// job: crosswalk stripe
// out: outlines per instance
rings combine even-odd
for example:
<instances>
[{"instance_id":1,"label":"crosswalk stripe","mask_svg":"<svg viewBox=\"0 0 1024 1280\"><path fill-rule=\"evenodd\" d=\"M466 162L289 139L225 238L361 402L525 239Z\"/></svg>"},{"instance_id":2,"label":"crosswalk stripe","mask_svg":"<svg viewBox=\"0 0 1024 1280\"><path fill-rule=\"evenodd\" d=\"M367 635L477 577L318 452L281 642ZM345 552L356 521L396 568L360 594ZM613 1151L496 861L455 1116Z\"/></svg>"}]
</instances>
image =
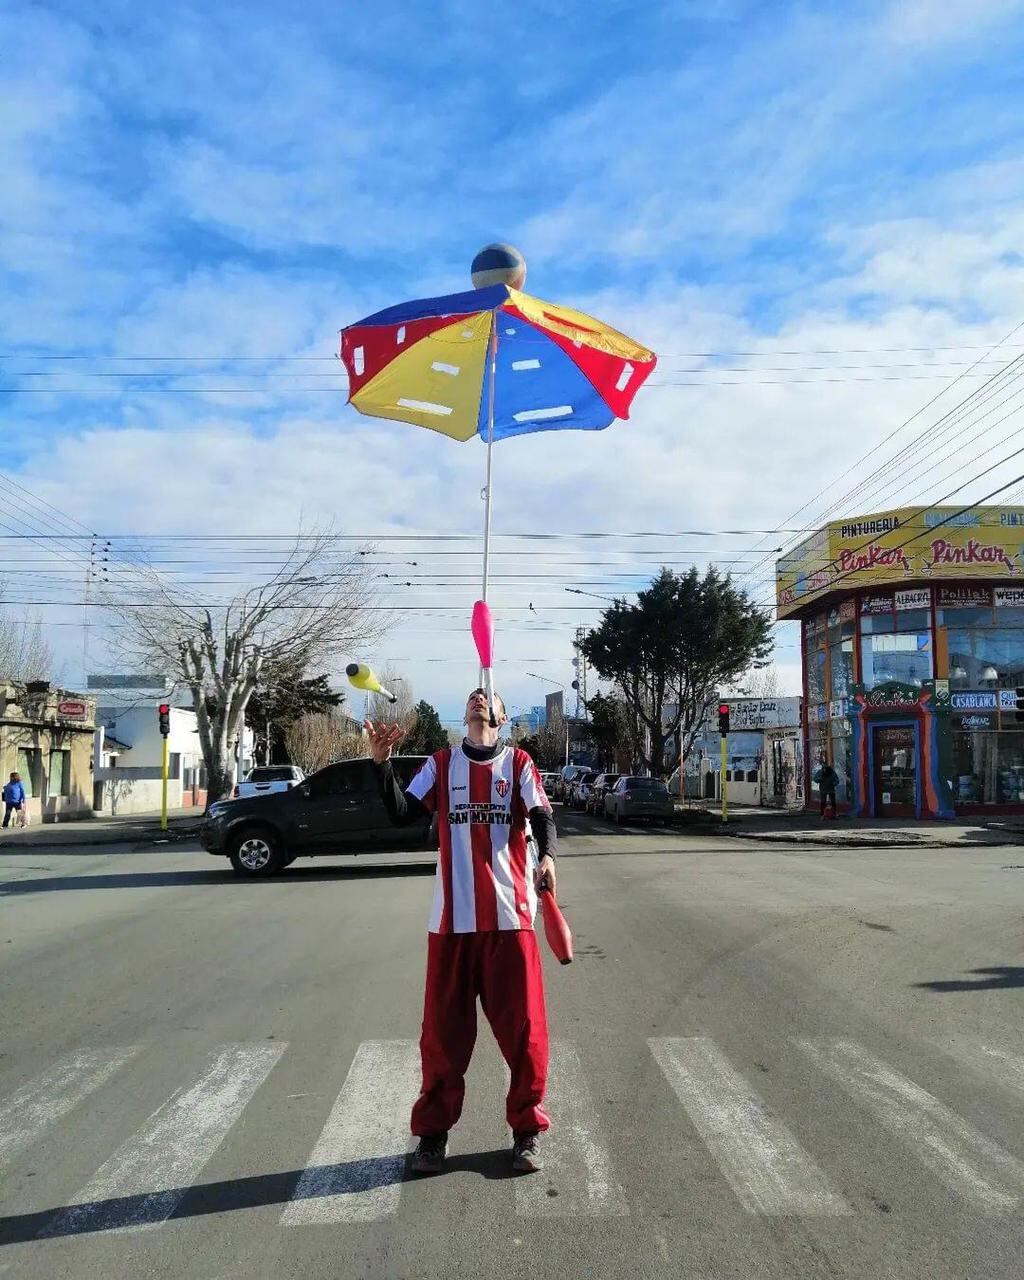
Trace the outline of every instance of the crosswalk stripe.
<instances>
[{"instance_id":1,"label":"crosswalk stripe","mask_svg":"<svg viewBox=\"0 0 1024 1280\"><path fill-rule=\"evenodd\" d=\"M553 1140L544 1149L544 1170L542 1175L516 1180L516 1214L528 1217L623 1216L629 1212L622 1189L614 1179L608 1152L595 1118L595 1110L577 1050L573 1044L557 1041L552 1044L549 1071L549 1086L545 1106L550 1109L554 1130Z\"/></svg>"},{"instance_id":2,"label":"crosswalk stripe","mask_svg":"<svg viewBox=\"0 0 1024 1280\"><path fill-rule=\"evenodd\" d=\"M360 1043L339 1095L281 1220L284 1226L371 1221L393 1214L398 1206L409 1144L409 1114L419 1088L419 1056L417 1044L409 1039Z\"/></svg>"},{"instance_id":3,"label":"crosswalk stripe","mask_svg":"<svg viewBox=\"0 0 1024 1280\"><path fill-rule=\"evenodd\" d=\"M984 1212L997 1213L1015 1209L1024 1185L1024 1165L921 1087L854 1042L839 1039L799 1041L795 1042L826 1075L838 1082L855 1100L864 1105L885 1128L908 1144L916 1155L945 1183Z\"/></svg>"},{"instance_id":4,"label":"crosswalk stripe","mask_svg":"<svg viewBox=\"0 0 1024 1280\"><path fill-rule=\"evenodd\" d=\"M215 1053L208 1068L186 1089L175 1093L151 1115L147 1122L104 1163L67 1208L61 1210L40 1234L46 1236L152 1227L166 1220L241 1114L242 1110L279 1060L286 1044L228 1044Z\"/></svg>"},{"instance_id":5,"label":"crosswalk stripe","mask_svg":"<svg viewBox=\"0 0 1024 1280\"><path fill-rule=\"evenodd\" d=\"M999 1079L1004 1083L1018 1092L1024 1093L1024 1057L991 1046L981 1045L981 1052L1002 1068Z\"/></svg>"},{"instance_id":6,"label":"crosswalk stripe","mask_svg":"<svg viewBox=\"0 0 1024 1280\"><path fill-rule=\"evenodd\" d=\"M26 1084L0 1105L0 1165L9 1161L26 1149L50 1127L111 1078L139 1050L135 1045L106 1050L92 1049L72 1053Z\"/></svg>"},{"instance_id":7,"label":"crosswalk stripe","mask_svg":"<svg viewBox=\"0 0 1024 1280\"><path fill-rule=\"evenodd\" d=\"M852 1211L787 1128L769 1112L765 1104L709 1038L653 1038L648 1041L651 1051L685 1110L744 1208L749 1212L764 1215L845 1215Z\"/></svg>"}]
</instances>

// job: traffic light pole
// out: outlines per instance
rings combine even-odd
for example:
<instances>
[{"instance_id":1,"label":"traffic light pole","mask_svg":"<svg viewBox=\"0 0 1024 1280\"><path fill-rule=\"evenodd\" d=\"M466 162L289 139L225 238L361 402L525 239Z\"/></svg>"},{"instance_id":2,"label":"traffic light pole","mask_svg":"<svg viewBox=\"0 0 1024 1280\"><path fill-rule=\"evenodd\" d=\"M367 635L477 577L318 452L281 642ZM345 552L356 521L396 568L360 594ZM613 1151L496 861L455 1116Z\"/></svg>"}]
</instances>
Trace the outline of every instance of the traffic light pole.
<instances>
[{"instance_id":1,"label":"traffic light pole","mask_svg":"<svg viewBox=\"0 0 1024 1280\"><path fill-rule=\"evenodd\" d=\"M720 702L718 709L718 724L720 736L720 784L721 806L721 820L724 825L728 820L728 792L727 769L728 760L727 749L728 736L730 725L730 708L728 703Z\"/></svg>"},{"instance_id":2,"label":"traffic light pole","mask_svg":"<svg viewBox=\"0 0 1024 1280\"><path fill-rule=\"evenodd\" d=\"M158 707L158 725L162 740L161 787L161 813L160 826L161 830L166 831L168 826L167 809L169 764L169 747L170 717L171 707L169 703L161 703Z\"/></svg>"},{"instance_id":3,"label":"traffic light pole","mask_svg":"<svg viewBox=\"0 0 1024 1280\"><path fill-rule=\"evenodd\" d=\"M165 832L168 828L168 784L169 762L169 739L165 734L162 738L161 793L161 808L160 829Z\"/></svg>"}]
</instances>

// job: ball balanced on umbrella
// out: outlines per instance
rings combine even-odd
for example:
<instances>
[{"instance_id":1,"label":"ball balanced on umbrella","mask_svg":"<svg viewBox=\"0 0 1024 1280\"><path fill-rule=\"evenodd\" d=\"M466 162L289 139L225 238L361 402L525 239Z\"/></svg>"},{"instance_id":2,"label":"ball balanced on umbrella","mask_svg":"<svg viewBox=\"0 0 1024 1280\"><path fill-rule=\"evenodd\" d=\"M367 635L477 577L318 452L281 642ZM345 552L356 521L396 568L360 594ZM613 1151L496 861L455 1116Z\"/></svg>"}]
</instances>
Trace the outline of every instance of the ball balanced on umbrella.
<instances>
[{"instance_id":1,"label":"ball balanced on umbrella","mask_svg":"<svg viewBox=\"0 0 1024 1280\"><path fill-rule=\"evenodd\" d=\"M524 257L514 246L503 243L495 243L486 246L477 253L471 265L471 276L474 287L480 289L502 284L520 290L524 287L527 269Z\"/></svg>"}]
</instances>

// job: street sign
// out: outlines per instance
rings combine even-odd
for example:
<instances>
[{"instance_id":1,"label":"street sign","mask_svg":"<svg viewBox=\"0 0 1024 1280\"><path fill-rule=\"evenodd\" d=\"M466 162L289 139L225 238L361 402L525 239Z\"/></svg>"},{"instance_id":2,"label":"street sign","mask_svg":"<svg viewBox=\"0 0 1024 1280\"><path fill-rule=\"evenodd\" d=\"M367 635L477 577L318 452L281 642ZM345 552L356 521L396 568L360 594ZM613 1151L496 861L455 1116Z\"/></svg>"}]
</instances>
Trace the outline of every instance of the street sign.
<instances>
[{"instance_id":1,"label":"street sign","mask_svg":"<svg viewBox=\"0 0 1024 1280\"><path fill-rule=\"evenodd\" d=\"M86 703L80 700L72 699L66 699L59 702L57 706L57 715L63 719L86 720L88 709Z\"/></svg>"}]
</instances>

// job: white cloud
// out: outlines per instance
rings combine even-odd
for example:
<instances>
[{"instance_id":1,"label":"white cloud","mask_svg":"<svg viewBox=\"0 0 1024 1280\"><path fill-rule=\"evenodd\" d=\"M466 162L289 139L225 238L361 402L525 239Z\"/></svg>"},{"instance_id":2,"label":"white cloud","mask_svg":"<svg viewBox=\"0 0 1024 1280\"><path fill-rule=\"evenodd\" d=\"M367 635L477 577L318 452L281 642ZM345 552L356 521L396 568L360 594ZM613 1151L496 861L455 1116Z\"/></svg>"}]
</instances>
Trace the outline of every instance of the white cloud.
<instances>
[{"instance_id":1,"label":"white cloud","mask_svg":"<svg viewBox=\"0 0 1024 1280\"><path fill-rule=\"evenodd\" d=\"M494 141L495 96L458 7L412 16L394 65L376 57L363 28L341 61L306 27L285 17L237 26L217 9L171 23L141 14L134 43L29 10L19 30L26 75L8 84L0 128L10 159L0 197L5 233L7 327L19 341L156 356L331 356L338 327L398 296L458 289L471 251L505 218L531 258L531 288L599 315L662 353L655 382L694 382L707 361L681 352L760 352L763 385L730 370L747 358L716 359L711 378L745 385L651 388L640 393L632 421L599 433L538 434L496 448L496 532L773 527L858 459L941 387L939 380L770 385L772 380L830 376L798 365L914 363L928 354L791 358L769 353L991 343L1019 319L1024 161L1015 134L1020 102L938 79L947 65L973 72L984 59L983 31L1004 33L1012 6L978 6L966 50L949 37L956 5L899 4L841 18L792 11L754 39L735 5L716 6L716 40L694 42L667 72L633 71L578 87L544 120L528 119ZM280 532L327 519L359 535L407 529L479 532L484 451L408 427L361 421L336 393L304 395L282 376L253 397L172 395L26 396L5 405L12 440L32 443L19 478L58 509L104 532ZM528 663L568 684L571 631L595 613L555 611L578 600L540 577L496 585L506 695L515 706L542 702L544 690L522 674ZM470 575L458 587L397 589L394 598L454 609L446 621L405 614L378 656L400 658L417 691L453 712L474 669L464 622L477 589ZM549 95L555 42L531 48L516 108ZM857 501L890 503L901 493L897 466ZM792 647L779 654L789 690L798 668ZM838 500L873 460L811 508ZM69 665L78 661L70 627L59 633ZM282 360L265 370L287 376L304 367ZM763 571L746 580L767 598ZM463 58L457 85L445 58ZM421 75L402 73L412 49ZM462 571L477 572L476 543ZM668 558L659 541L649 563Z\"/></svg>"}]
</instances>

